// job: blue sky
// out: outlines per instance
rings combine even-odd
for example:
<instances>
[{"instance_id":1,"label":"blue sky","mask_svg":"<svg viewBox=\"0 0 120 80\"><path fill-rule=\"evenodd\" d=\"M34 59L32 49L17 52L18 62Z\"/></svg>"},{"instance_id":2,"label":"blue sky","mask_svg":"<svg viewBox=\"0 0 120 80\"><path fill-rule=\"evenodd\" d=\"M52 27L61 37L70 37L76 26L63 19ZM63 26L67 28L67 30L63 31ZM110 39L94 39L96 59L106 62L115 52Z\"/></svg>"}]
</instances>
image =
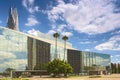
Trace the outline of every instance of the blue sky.
<instances>
[{"instance_id":1,"label":"blue sky","mask_svg":"<svg viewBox=\"0 0 120 80\"><path fill-rule=\"evenodd\" d=\"M54 32L59 32L61 36L65 35L69 36L69 40L68 41L72 43L73 47L79 49L79 50L96 52L110 54L112 62L120 63L120 0L1 0L0 5L0 26L6 26L6 25L9 9L11 6L15 6L17 8L19 17L19 29L22 33L23 32L37 36L39 32L42 32L46 34L51 35L51 37Z\"/></svg>"}]
</instances>

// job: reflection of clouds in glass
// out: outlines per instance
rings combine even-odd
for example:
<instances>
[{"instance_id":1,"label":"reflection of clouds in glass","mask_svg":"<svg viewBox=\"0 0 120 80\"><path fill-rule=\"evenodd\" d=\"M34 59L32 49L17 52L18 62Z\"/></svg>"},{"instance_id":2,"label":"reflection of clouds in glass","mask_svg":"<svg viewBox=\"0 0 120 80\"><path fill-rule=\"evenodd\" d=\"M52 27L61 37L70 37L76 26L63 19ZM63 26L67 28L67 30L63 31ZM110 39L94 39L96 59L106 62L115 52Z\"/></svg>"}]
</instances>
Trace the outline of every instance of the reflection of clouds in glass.
<instances>
[{"instance_id":1,"label":"reflection of clouds in glass","mask_svg":"<svg viewBox=\"0 0 120 80\"><path fill-rule=\"evenodd\" d=\"M0 64L3 64L1 65L0 66L0 71L4 71L6 68L11 67L16 69L17 70L24 70L26 65L27 65L27 36L24 35L19 33L19 32L7 29L1 28L0 26Z\"/></svg>"},{"instance_id":2,"label":"reflection of clouds in glass","mask_svg":"<svg viewBox=\"0 0 120 80\"><path fill-rule=\"evenodd\" d=\"M96 63L99 65L104 65L102 66L109 65L110 61L109 58L106 58L110 56L107 56L105 58L105 55L101 56L103 55L100 56L96 56Z\"/></svg>"},{"instance_id":3,"label":"reflection of clouds in glass","mask_svg":"<svg viewBox=\"0 0 120 80\"><path fill-rule=\"evenodd\" d=\"M27 59L17 59L15 55L12 53L1 51L0 52L0 64L3 64L1 65L0 66L0 71L4 71L6 68L11 67L17 70L24 70L26 65L27 65Z\"/></svg>"},{"instance_id":4,"label":"reflection of clouds in glass","mask_svg":"<svg viewBox=\"0 0 120 80\"><path fill-rule=\"evenodd\" d=\"M84 52L83 50L82 54L85 56L83 56L84 58L84 62L85 66L91 66L95 64L96 65L106 66L110 64L110 55L105 54L101 54L92 52Z\"/></svg>"},{"instance_id":5,"label":"reflection of clouds in glass","mask_svg":"<svg viewBox=\"0 0 120 80\"><path fill-rule=\"evenodd\" d=\"M27 65L27 59L12 59L8 61L4 61L2 64L1 66L0 64L0 71L4 71L5 69L10 67L15 69L18 70L24 70L26 65Z\"/></svg>"},{"instance_id":6,"label":"reflection of clouds in glass","mask_svg":"<svg viewBox=\"0 0 120 80\"><path fill-rule=\"evenodd\" d=\"M12 53L7 52L3 51L0 51L0 63L2 63L6 61L9 61L9 59L15 59L17 57Z\"/></svg>"},{"instance_id":7,"label":"reflection of clouds in glass","mask_svg":"<svg viewBox=\"0 0 120 80\"><path fill-rule=\"evenodd\" d=\"M64 48L62 48L58 46L57 49L57 55L55 52L55 48L56 50L55 45L51 45L51 51L50 49L51 53L50 51L51 55L51 60L55 59L56 57L62 60L64 59ZM65 52L65 60L67 60L67 49Z\"/></svg>"},{"instance_id":8,"label":"reflection of clouds in glass","mask_svg":"<svg viewBox=\"0 0 120 80\"><path fill-rule=\"evenodd\" d=\"M0 35L0 43L1 45L0 50L8 51L13 52L19 52L24 51L25 52L27 48L27 43L26 45L27 41L27 37L23 35L13 32L6 30L4 30L2 34L4 35Z\"/></svg>"},{"instance_id":9,"label":"reflection of clouds in glass","mask_svg":"<svg viewBox=\"0 0 120 80\"><path fill-rule=\"evenodd\" d=\"M27 57L27 52L21 52L23 51L19 52L14 52L14 54L15 54L17 59L26 59Z\"/></svg>"}]
</instances>

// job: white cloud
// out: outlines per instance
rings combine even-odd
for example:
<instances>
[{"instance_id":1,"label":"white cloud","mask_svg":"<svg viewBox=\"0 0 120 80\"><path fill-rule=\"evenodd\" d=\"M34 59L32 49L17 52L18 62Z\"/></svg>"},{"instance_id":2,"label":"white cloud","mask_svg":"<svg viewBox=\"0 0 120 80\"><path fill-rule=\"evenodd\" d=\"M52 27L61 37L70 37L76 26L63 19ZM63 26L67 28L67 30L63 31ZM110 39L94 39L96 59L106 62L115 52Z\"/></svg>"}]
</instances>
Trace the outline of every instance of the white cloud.
<instances>
[{"instance_id":1,"label":"white cloud","mask_svg":"<svg viewBox=\"0 0 120 80\"><path fill-rule=\"evenodd\" d=\"M29 3L32 4L34 3L34 0L28 0Z\"/></svg>"},{"instance_id":2,"label":"white cloud","mask_svg":"<svg viewBox=\"0 0 120 80\"><path fill-rule=\"evenodd\" d=\"M33 14L33 13L41 11L39 10L39 6L35 6L34 4L34 0L23 0L22 3L22 4L28 11L28 12L32 14L32 15L29 16L27 20L28 22L24 24L27 26L34 26L38 24L39 22L35 17Z\"/></svg>"},{"instance_id":3,"label":"white cloud","mask_svg":"<svg viewBox=\"0 0 120 80\"><path fill-rule=\"evenodd\" d=\"M38 30L32 29L30 30L28 30L27 33L41 38L45 40L46 38L46 40L51 39L53 39L50 34L50 37L47 33L46 35Z\"/></svg>"},{"instance_id":4,"label":"white cloud","mask_svg":"<svg viewBox=\"0 0 120 80\"><path fill-rule=\"evenodd\" d=\"M111 0L79 0L77 4L68 3L64 3L64 1L62 0L58 0L58 5L53 7L52 9L48 11L48 16L49 20L54 21L52 22L57 22L57 20L64 20L73 27L71 28L73 29L81 33L81 32L89 34L96 34L105 33L109 31L111 31L117 28L120 28L120 13L114 13L115 8L114 5Z\"/></svg>"},{"instance_id":5,"label":"white cloud","mask_svg":"<svg viewBox=\"0 0 120 80\"><path fill-rule=\"evenodd\" d=\"M35 36L38 36L39 31L34 29L27 31L27 33Z\"/></svg>"},{"instance_id":6,"label":"white cloud","mask_svg":"<svg viewBox=\"0 0 120 80\"><path fill-rule=\"evenodd\" d=\"M39 11L39 7L37 5L36 7L35 5L34 10L38 12Z\"/></svg>"},{"instance_id":7,"label":"white cloud","mask_svg":"<svg viewBox=\"0 0 120 80\"><path fill-rule=\"evenodd\" d=\"M22 5L26 8L27 8L27 4L26 0L23 0L22 3Z\"/></svg>"},{"instance_id":8,"label":"white cloud","mask_svg":"<svg viewBox=\"0 0 120 80\"><path fill-rule=\"evenodd\" d=\"M112 58L113 58L112 54L111 57Z\"/></svg>"},{"instance_id":9,"label":"white cloud","mask_svg":"<svg viewBox=\"0 0 120 80\"><path fill-rule=\"evenodd\" d=\"M90 44L91 42L90 41L86 41L82 42L81 40L80 44Z\"/></svg>"},{"instance_id":10,"label":"white cloud","mask_svg":"<svg viewBox=\"0 0 120 80\"><path fill-rule=\"evenodd\" d=\"M57 31L57 32L61 32L64 31L65 27L67 27L67 25L63 24L59 25L58 24Z\"/></svg>"},{"instance_id":11,"label":"white cloud","mask_svg":"<svg viewBox=\"0 0 120 80\"><path fill-rule=\"evenodd\" d=\"M85 49L85 51L90 51L90 49Z\"/></svg>"},{"instance_id":12,"label":"white cloud","mask_svg":"<svg viewBox=\"0 0 120 80\"><path fill-rule=\"evenodd\" d=\"M98 42L96 41L91 41L85 40L87 41L80 41L80 44L92 44L90 43L94 44Z\"/></svg>"},{"instance_id":13,"label":"white cloud","mask_svg":"<svg viewBox=\"0 0 120 80\"><path fill-rule=\"evenodd\" d=\"M47 34L48 35L52 35L57 31L52 30L49 30Z\"/></svg>"},{"instance_id":14,"label":"white cloud","mask_svg":"<svg viewBox=\"0 0 120 80\"><path fill-rule=\"evenodd\" d=\"M29 13L39 12L40 11L38 6L34 6L34 0L23 0L22 3L23 6L27 9Z\"/></svg>"},{"instance_id":15,"label":"white cloud","mask_svg":"<svg viewBox=\"0 0 120 80\"><path fill-rule=\"evenodd\" d=\"M71 33L73 32L62 32L61 35L65 36L65 35L69 37L74 35Z\"/></svg>"},{"instance_id":16,"label":"white cloud","mask_svg":"<svg viewBox=\"0 0 120 80\"><path fill-rule=\"evenodd\" d=\"M66 31L67 25L63 24L59 24L61 25L58 25L58 27L56 27L57 32L59 32L62 36L66 36L65 35L69 37L73 35L72 32L70 32Z\"/></svg>"},{"instance_id":17,"label":"white cloud","mask_svg":"<svg viewBox=\"0 0 120 80\"><path fill-rule=\"evenodd\" d=\"M40 21L36 21L38 20L34 17L36 16L30 15L32 16L29 16L27 20L28 22L24 24L27 26L34 26L40 23L38 22Z\"/></svg>"},{"instance_id":18,"label":"white cloud","mask_svg":"<svg viewBox=\"0 0 120 80\"><path fill-rule=\"evenodd\" d=\"M71 33L73 32L67 31L66 30L67 25L63 24L57 25L53 24L52 27L52 29L48 31L47 35L48 33L48 35L52 35L56 32L58 32L60 35L65 36L65 35L69 37L74 35Z\"/></svg>"},{"instance_id":19,"label":"white cloud","mask_svg":"<svg viewBox=\"0 0 120 80\"><path fill-rule=\"evenodd\" d=\"M60 31L62 32L56 31L59 32L60 35L65 36L65 35L69 37L73 36L72 32L68 32ZM52 35L57 32L54 30L49 30L47 34L48 35Z\"/></svg>"},{"instance_id":20,"label":"white cloud","mask_svg":"<svg viewBox=\"0 0 120 80\"><path fill-rule=\"evenodd\" d=\"M119 52L120 48L120 35L116 35L116 36L111 37L108 41L100 44L95 47L95 49L100 50L118 50Z\"/></svg>"}]
</instances>

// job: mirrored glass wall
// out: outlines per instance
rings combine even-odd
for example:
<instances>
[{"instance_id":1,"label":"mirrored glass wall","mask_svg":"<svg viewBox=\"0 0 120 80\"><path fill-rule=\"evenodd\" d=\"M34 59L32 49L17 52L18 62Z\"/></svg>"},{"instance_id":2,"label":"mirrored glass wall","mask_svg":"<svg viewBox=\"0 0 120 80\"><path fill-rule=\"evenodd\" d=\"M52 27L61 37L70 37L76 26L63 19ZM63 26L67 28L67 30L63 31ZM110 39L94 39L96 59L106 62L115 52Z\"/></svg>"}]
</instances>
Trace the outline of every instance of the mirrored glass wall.
<instances>
[{"instance_id":1,"label":"mirrored glass wall","mask_svg":"<svg viewBox=\"0 0 120 80\"><path fill-rule=\"evenodd\" d=\"M26 65L27 65L27 36L21 34L17 32L16 32L6 29L0 27L0 71L6 70L5 69L10 67L18 70L24 70Z\"/></svg>"},{"instance_id":2,"label":"mirrored glass wall","mask_svg":"<svg viewBox=\"0 0 120 80\"><path fill-rule=\"evenodd\" d=\"M44 38L46 39L41 39L41 38L39 39L40 35L39 37L34 37L27 34L12 30L6 28L0 27L0 58L1 56L0 60L0 64L3 64L1 65L0 66L0 71L4 71L5 69L11 67L9 68L13 68L17 70L24 70L26 67L30 69L34 69L34 66L37 64L44 63L42 62L47 63L51 60L56 59L54 58L58 58L62 60L64 59L64 47L60 47L58 44L57 49L57 53L55 52L56 46L54 44L48 43L47 37ZM67 50L65 50L65 60L67 60ZM55 42L54 40L50 42ZM65 43L61 44L59 45L65 45L63 44Z\"/></svg>"},{"instance_id":3,"label":"mirrored glass wall","mask_svg":"<svg viewBox=\"0 0 120 80\"><path fill-rule=\"evenodd\" d=\"M89 70L94 68L95 71L95 69L99 70L97 69L106 70L107 67L109 66L110 69L110 64L111 60L110 59L110 55L106 54L101 54L103 53L99 54L101 53L89 52L82 51L82 59L83 69L85 70Z\"/></svg>"}]
</instances>

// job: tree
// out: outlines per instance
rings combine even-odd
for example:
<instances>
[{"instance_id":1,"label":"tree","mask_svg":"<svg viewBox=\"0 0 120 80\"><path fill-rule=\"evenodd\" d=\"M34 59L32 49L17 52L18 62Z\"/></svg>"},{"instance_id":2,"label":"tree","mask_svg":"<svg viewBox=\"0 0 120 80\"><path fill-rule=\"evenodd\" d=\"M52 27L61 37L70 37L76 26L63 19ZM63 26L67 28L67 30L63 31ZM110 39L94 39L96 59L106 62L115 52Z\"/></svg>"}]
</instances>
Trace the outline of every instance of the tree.
<instances>
[{"instance_id":1,"label":"tree","mask_svg":"<svg viewBox=\"0 0 120 80\"><path fill-rule=\"evenodd\" d=\"M3 74L6 76L11 76L12 78L12 72L16 70L12 68L7 68Z\"/></svg>"},{"instance_id":2,"label":"tree","mask_svg":"<svg viewBox=\"0 0 120 80\"><path fill-rule=\"evenodd\" d=\"M118 68L120 74L120 63L118 63Z\"/></svg>"},{"instance_id":3,"label":"tree","mask_svg":"<svg viewBox=\"0 0 120 80\"><path fill-rule=\"evenodd\" d=\"M67 36L63 36L62 38L64 41L64 59L65 61L65 56L66 44L66 40L68 40L68 37Z\"/></svg>"},{"instance_id":4,"label":"tree","mask_svg":"<svg viewBox=\"0 0 120 80\"><path fill-rule=\"evenodd\" d=\"M112 74L113 73L120 73L120 64L118 63L111 63Z\"/></svg>"},{"instance_id":5,"label":"tree","mask_svg":"<svg viewBox=\"0 0 120 80\"><path fill-rule=\"evenodd\" d=\"M55 54L57 55L57 39L60 35L58 33L54 33L53 36L55 39L55 46L56 44ZM58 57L56 56L55 56L56 59Z\"/></svg>"},{"instance_id":6,"label":"tree","mask_svg":"<svg viewBox=\"0 0 120 80\"><path fill-rule=\"evenodd\" d=\"M27 67L26 65L25 70L29 70L28 65Z\"/></svg>"},{"instance_id":7,"label":"tree","mask_svg":"<svg viewBox=\"0 0 120 80\"><path fill-rule=\"evenodd\" d=\"M111 71L113 74L113 66L114 66L112 62L111 64Z\"/></svg>"},{"instance_id":8,"label":"tree","mask_svg":"<svg viewBox=\"0 0 120 80\"><path fill-rule=\"evenodd\" d=\"M16 70L12 68L8 68L4 71L9 72L14 71Z\"/></svg>"},{"instance_id":9,"label":"tree","mask_svg":"<svg viewBox=\"0 0 120 80\"><path fill-rule=\"evenodd\" d=\"M47 70L48 72L53 74L53 77L59 76L60 74L64 74L64 75L66 78L68 73L72 73L73 69L70 64L69 64L63 60L57 59L52 60L54 61L49 62L47 66Z\"/></svg>"},{"instance_id":10,"label":"tree","mask_svg":"<svg viewBox=\"0 0 120 80\"><path fill-rule=\"evenodd\" d=\"M112 68L112 73L116 73L116 63L113 63Z\"/></svg>"},{"instance_id":11,"label":"tree","mask_svg":"<svg viewBox=\"0 0 120 80\"><path fill-rule=\"evenodd\" d=\"M114 66L115 64L115 73L117 73L117 64L115 62Z\"/></svg>"}]
</instances>

